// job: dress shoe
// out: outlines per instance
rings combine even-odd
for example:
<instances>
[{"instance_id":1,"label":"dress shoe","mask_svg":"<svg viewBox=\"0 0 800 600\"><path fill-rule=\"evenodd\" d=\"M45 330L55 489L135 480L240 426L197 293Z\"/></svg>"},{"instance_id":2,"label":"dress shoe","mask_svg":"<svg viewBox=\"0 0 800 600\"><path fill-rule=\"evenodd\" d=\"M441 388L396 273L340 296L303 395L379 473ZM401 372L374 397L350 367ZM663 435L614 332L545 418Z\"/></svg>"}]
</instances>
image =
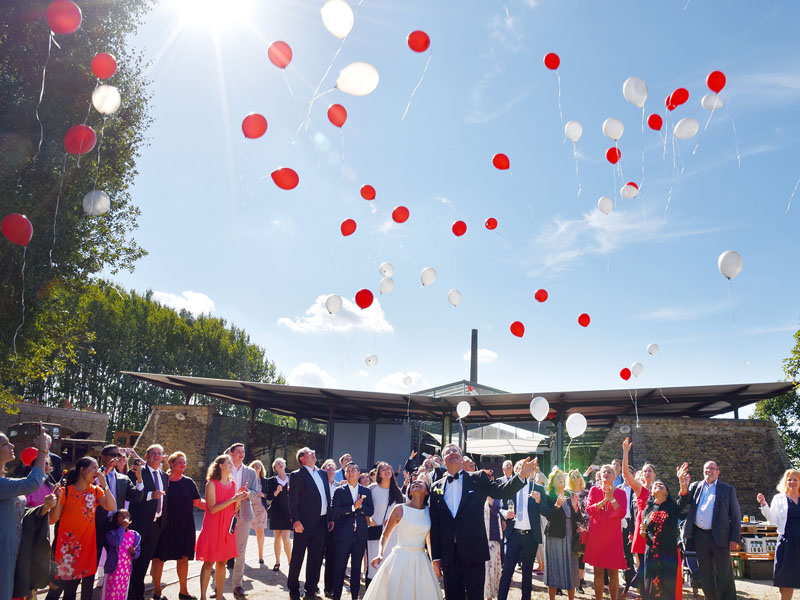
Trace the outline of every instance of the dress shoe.
<instances>
[{"instance_id":1,"label":"dress shoe","mask_svg":"<svg viewBox=\"0 0 800 600\"><path fill-rule=\"evenodd\" d=\"M242 600L246 598L245 593L242 587L235 587L233 590L234 599L235 598L238 600Z\"/></svg>"}]
</instances>

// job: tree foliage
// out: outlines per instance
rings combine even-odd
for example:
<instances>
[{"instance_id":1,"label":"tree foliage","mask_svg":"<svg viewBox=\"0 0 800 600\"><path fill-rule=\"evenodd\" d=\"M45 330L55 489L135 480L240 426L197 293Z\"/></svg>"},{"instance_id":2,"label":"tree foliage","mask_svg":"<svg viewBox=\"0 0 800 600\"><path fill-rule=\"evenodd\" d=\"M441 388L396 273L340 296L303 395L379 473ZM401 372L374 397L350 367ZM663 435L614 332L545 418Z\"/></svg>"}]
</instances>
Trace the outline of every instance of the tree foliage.
<instances>
[{"instance_id":1,"label":"tree foliage","mask_svg":"<svg viewBox=\"0 0 800 600\"><path fill-rule=\"evenodd\" d=\"M144 295L123 291L103 281L78 294L61 293L66 303L85 317L90 333L75 344L74 359L65 362L63 368L43 379L36 379L24 389L24 396L49 405L61 405L66 399L77 408L89 408L109 415L109 433L119 429L141 430L154 404L183 403L187 400L182 393L162 389L122 374L121 371L151 372L275 383L285 383L274 363L266 358L264 349L252 343L244 330L226 324L225 320L208 316L195 316L185 311L177 312L154 301L150 292ZM218 412L234 416L247 417L246 409L196 395L191 402L214 404ZM260 411L260 420L293 425L294 421Z\"/></svg>"},{"instance_id":2,"label":"tree foliage","mask_svg":"<svg viewBox=\"0 0 800 600\"><path fill-rule=\"evenodd\" d=\"M50 0L27 0L0 2L0 218L12 212L25 214L34 226L33 238L25 251L23 288L23 249L0 237L0 403L8 409L26 385L50 376L75 357L76 345L86 340L85 318L67 305L80 297L81 286L103 270L132 269L135 261L145 254L132 237L139 211L131 202L129 189L137 173L136 162L146 138L148 97L141 58L129 50L126 39L135 29L154 0L82 0L83 23L74 34L56 36L58 45L49 43L49 28L44 15ZM90 98L97 81L90 68L92 58L99 51L112 53L118 61L118 71L108 82L118 87L124 101L115 116L105 119L90 107ZM78 160L64 152L63 136L71 126L85 122L98 133L98 147ZM111 210L103 217L85 217L82 210L82 197L96 187L111 197ZM45 135L39 150L40 124L35 117L44 73L44 93L38 112ZM22 297L25 301L25 323L18 332L16 354L12 348L15 331L22 321Z\"/></svg>"}]
</instances>

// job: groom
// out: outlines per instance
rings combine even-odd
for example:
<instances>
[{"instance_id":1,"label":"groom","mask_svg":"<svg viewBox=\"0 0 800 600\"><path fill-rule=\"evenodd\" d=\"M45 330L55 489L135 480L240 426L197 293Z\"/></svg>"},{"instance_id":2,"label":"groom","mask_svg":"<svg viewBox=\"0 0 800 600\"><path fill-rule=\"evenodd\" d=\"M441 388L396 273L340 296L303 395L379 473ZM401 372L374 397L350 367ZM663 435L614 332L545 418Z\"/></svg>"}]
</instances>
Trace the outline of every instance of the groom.
<instances>
[{"instance_id":1,"label":"groom","mask_svg":"<svg viewBox=\"0 0 800 600\"><path fill-rule=\"evenodd\" d=\"M484 506L487 496L497 499L510 499L525 485L525 481L536 471L537 459L525 459L518 475L503 483L491 481L483 471L468 473L462 470L462 456L460 448L453 443L444 447L442 455L447 474L433 484L430 496L431 539L432 561L437 576L443 576L446 600L483 600L485 563L489 558L488 544L484 523Z\"/></svg>"}]
</instances>

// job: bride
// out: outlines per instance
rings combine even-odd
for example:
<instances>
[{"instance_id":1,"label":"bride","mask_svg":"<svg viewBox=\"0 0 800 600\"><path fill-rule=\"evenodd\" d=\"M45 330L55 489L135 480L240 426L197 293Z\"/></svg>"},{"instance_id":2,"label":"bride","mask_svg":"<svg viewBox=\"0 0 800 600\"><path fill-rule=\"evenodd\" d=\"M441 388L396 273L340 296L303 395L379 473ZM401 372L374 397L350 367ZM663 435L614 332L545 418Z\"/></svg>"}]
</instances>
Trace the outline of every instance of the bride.
<instances>
[{"instance_id":1,"label":"bride","mask_svg":"<svg viewBox=\"0 0 800 600\"><path fill-rule=\"evenodd\" d=\"M374 567L380 567L365 594L363 600L442 600L441 589L429 558L425 553L426 539L429 544L430 518L427 503L429 492L429 485L423 480L416 480L410 486L408 491L409 501L394 508L383 531L380 542L380 554L371 562ZM397 543L384 561L383 554L388 539L396 526L398 532Z\"/></svg>"}]
</instances>

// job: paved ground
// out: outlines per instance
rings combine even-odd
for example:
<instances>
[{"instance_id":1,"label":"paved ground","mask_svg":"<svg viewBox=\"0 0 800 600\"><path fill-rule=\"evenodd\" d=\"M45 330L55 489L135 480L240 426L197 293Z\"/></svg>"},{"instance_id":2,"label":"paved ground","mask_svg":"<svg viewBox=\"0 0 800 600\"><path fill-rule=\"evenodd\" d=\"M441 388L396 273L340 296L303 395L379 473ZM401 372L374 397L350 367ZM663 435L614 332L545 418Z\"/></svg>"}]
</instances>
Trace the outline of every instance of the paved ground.
<instances>
[{"instance_id":1,"label":"paved ground","mask_svg":"<svg viewBox=\"0 0 800 600\"><path fill-rule=\"evenodd\" d=\"M259 567L257 545L255 534L251 533L248 547L243 586L249 600L284 600L288 598L286 583L288 568L284 555L280 571L275 573L270 569L275 562L273 552L273 538L268 536L265 540L264 549L264 565ZM737 579L736 583L738 599L747 600L779 600L778 588L772 587L772 581L754 581L743 579ZM163 594L169 600L178 600L179 588L175 562L168 562L165 566L162 580ZM199 577L201 562L191 561L189 569L189 592L199 598L200 593ZM533 586L533 599L544 600L548 598L547 589L542 582L541 576L534 575ZM520 572L516 572L509 599L520 600ZM576 600L588 600L594 598L594 592L591 585L586 585L584 594L576 593ZM225 592L225 600L233 600L230 576L228 576ZM152 587L149 576L146 580L146 595L152 596ZM691 588L684 587L684 597L688 600L692 598ZM100 600L100 590L96 588L93 600ZM587 581L593 580L590 566L586 574ZM196 511L195 516L199 526L202 514ZM44 600L45 591L39 594L39 600ZM346 591L343 596L347 600L351 600ZM301 586L305 569L301 570ZM567 600L565 595L558 600ZM701 590L698 597L703 598ZM628 597L636 598L635 594Z\"/></svg>"}]
</instances>

